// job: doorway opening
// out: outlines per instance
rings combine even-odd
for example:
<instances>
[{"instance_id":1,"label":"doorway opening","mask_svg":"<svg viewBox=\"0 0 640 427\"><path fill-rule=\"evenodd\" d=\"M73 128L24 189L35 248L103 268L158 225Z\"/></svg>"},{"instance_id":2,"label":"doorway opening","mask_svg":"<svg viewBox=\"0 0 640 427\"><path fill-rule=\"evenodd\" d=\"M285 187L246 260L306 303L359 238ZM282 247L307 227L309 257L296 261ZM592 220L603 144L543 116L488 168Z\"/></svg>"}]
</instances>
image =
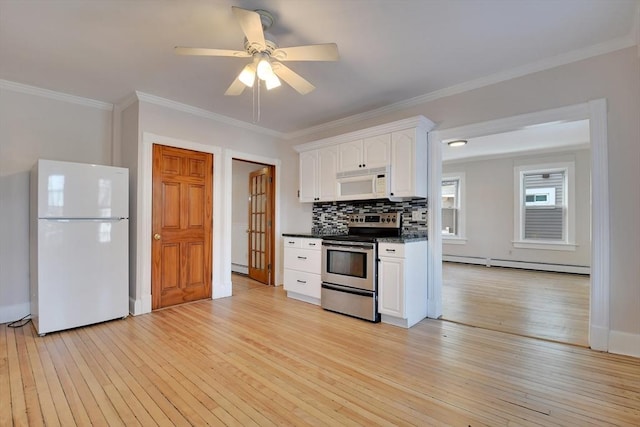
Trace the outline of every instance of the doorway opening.
<instances>
[{"instance_id":1,"label":"doorway opening","mask_svg":"<svg viewBox=\"0 0 640 427\"><path fill-rule=\"evenodd\" d=\"M463 147L443 146L442 186L443 319L485 328L584 346L588 345L590 247L590 210L591 190L589 120L543 123L513 131L472 138L460 135L468 144Z\"/></svg>"},{"instance_id":2,"label":"doorway opening","mask_svg":"<svg viewBox=\"0 0 640 427\"><path fill-rule=\"evenodd\" d=\"M242 289L253 289L256 282L265 285L275 285L274 267L275 263L275 235L274 231L275 217L275 166L271 165L233 158L232 163L232 187L231 264L233 295ZM240 276L245 276L248 281Z\"/></svg>"},{"instance_id":3,"label":"doorway opening","mask_svg":"<svg viewBox=\"0 0 640 427\"><path fill-rule=\"evenodd\" d=\"M610 241L608 181L608 173L607 104L605 99L598 99L579 104L515 116L448 129L435 131L430 134L430 155L429 159L431 207L429 211L429 236L430 258L428 311L431 318L440 318L442 314L442 239L441 195L442 187L442 158L443 142L465 135L470 138L502 133L550 122L589 120L591 182L591 202L588 209L591 214L590 230L591 234L591 252L589 298L589 348L601 351L608 351L609 334L610 330L609 319L609 276L610 268L609 251Z\"/></svg>"}]
</instances>

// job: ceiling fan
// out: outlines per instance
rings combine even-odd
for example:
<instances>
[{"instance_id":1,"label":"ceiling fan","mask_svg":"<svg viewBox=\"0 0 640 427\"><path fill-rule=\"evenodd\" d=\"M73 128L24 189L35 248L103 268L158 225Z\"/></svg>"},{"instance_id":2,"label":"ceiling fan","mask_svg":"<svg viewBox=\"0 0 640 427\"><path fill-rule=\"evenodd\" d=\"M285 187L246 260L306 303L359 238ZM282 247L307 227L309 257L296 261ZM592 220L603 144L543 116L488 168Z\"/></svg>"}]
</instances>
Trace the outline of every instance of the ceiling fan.
<instances>
[{"instance_id":1,"label":"ceiling fan","mask_svg":"<svg viewBox=\"0 0 640 427\"><path fill-rule=\"evenodd\" d=\"M232 10L245 35L244 51L218 49L183 47L175 47L175 53L183 55L235 57L242 58L252 58L252 62L246 65L224 94L233 96L240 95L246 87L253 87L257 78L265 83L267 90L280 86L282 79L298 92L304 95L314 90L315 86L286 66L281 62L290 61L337 61L339 57L336 43L330 43L282 48L278 47L274 37L266 31L273 24L274 18L270 13L264 10L252 11L233 6Z\"/></svg>"}]
</instances>

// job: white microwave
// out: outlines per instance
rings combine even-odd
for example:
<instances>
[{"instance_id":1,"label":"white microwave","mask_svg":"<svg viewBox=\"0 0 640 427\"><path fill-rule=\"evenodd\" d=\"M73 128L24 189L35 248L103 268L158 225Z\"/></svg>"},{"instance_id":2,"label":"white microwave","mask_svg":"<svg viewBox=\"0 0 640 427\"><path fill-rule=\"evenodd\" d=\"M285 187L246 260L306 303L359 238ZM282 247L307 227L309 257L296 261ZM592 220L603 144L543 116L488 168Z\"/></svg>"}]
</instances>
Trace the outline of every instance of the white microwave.
<instances>
[{"instance_id":1,"label":"white microwave","mask_svg":"<svg viewBox=\"0 0 640 427\"><path fill-rule=\"evenodd\" d=\"M377 168L361 169L353 171L341 172L337 173L337 200L356 200L367 199L384 198L388 197L390 188L389 181L390 179L389 166Z\"/></svg>"}]
</instances>

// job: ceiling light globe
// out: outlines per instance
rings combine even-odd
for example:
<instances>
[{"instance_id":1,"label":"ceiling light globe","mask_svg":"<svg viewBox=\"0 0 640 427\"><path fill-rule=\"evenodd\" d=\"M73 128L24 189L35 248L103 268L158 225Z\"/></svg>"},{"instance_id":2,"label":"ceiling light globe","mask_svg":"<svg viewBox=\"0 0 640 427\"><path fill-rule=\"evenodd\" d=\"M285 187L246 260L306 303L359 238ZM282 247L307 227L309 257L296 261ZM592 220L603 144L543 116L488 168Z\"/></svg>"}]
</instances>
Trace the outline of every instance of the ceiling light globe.
<instances>
[{"instance_id":1,"label":"ceiling light globe","mask_svg":"<svg viewBox=\"0 0 640 427\"><path fill-rule=\"evenodd\" d=\"M265 80L266 88L268 90L281 86L281 83L279 78L274 74L272 74L269 78Z\"/></svg>"},{"instance_id":2,"label":"ceiling light globe","mask_svg":"<svg viewBox=\"0 0 640 427\"><path fill-rule=\"evenodd\" d=\"M266 59L261 59L263 60L260 60L257 66L257 74L260 79L266 81L272 76L274 75L270 62Z\"/></svg>"},{"instance_id":3,"label":"ceiling light globe","mask_svg":"<svg viewBox=\"0 0 640 427\"><path fill-rule=\"evenodd\" d=\"M252 64L248 65L243 69L238 77L239 80L248 87L252 87L254 83L256 74L255 70L252 66Z\"/></svg>"}]
</instances>

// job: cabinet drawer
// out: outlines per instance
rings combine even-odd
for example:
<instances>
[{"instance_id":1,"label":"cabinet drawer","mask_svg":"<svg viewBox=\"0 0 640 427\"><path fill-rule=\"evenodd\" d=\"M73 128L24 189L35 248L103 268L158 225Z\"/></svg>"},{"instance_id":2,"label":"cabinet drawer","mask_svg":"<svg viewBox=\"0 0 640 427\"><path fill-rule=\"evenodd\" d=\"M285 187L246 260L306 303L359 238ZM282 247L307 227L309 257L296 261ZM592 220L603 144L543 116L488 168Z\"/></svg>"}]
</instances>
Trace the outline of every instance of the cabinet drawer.
<instances>
[{"instance_id":1,"label":"cabinet drawer","mask_svg":"<svg viewBox=\"0 0 640 427\"><path fill-rule=\"evenodd\" d=\"M287 291L295 292L300 294L319 299L321 295L321 279L319 274L315 274L287 269L284 269L284 289Z\"/></svg>"},{"instance_id":2,"label":"cabinet drawer","mask_svg":"<svg viewBox=\"0 0 640 427\"><path fill-rule=\"evenodd\" d=\"M378 257L391 257L404 258L405 254L404 253L404 244L394 243L380 243L379 246Z\"/></svg>"},{"instance_id":3,"label":"cabinet drawer","mask_svg":"<svg viewBox=\"0 0 640 427\"><path fill-rule=\"evenodd\" d=\"M301 240L301 245L300 247L304 249L316 250L320 251L321 249L321 245L322 241L321 239L303 238Z\"/></svg>"},{"instance_id":4,"label":"cabinet drawer","mask_svg":"<svg viewBox=\"0 0 640 427\"><path fill-rule=\"evenodd\" d=\"M317 274L321 274L321 251L309 249L285 248L284 255L284 268L289 269Z\"/></svg>"},{"instance_id":5,"label":"cabinet drawer","mask_svg":"<svg viewBox=\"0 0 640 427\"><path fill-rule=\"evenodd\" d=\"M284 237L284 247L287 248L300 248L303 239L302 238L288 237Z\"/></svg>"}]
</instances>

